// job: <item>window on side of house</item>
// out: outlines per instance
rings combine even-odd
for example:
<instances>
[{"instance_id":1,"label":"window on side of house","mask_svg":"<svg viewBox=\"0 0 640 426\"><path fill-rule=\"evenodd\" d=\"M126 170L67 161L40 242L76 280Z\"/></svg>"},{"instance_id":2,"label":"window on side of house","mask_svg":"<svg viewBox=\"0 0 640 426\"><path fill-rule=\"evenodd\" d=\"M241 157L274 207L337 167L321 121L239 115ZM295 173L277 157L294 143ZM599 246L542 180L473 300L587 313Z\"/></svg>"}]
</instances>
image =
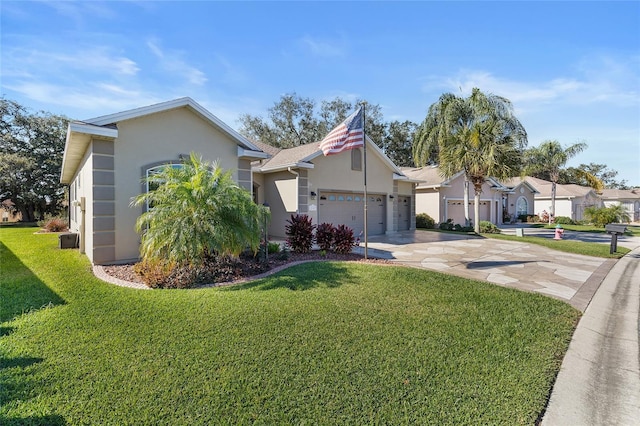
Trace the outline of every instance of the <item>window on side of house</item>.
<instances>
[{"instance_id":1,"label":"window on side of house","mask_svg":"<svg viewBox=\"0 0 640 426\"><path fill-rule=\"evenodd\" d=\"M360 148L355 148L351 150L351 169L355 171L361 171L362 169L362 153Z\"/></svg>"},{"instance_id":2,"label":"window on side of house","mask_svg":"<svg viewBox=\"0 0 640 426\"><path fill-rule=\"evenodd\" d=\"M154 191L159 188L160 182L149 182L148 178L160 172L166 167L178 168L182 168L184 166L180 163L174 163L170 164L164 164L152 167L146 170L145 178L146 192ZM154 206L147 203L146 208L147 211L151 210Z\"/></svg>"}]
</instances>

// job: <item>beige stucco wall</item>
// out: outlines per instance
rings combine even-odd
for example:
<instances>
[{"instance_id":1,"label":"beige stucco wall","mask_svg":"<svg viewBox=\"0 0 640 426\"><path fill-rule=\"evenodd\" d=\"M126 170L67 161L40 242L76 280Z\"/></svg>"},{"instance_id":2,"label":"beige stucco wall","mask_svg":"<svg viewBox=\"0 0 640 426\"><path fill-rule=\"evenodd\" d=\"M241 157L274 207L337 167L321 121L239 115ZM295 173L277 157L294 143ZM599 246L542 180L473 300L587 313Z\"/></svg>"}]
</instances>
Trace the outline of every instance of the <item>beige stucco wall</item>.
<instances>
[{"instance_id":1,"label":"beige stucco wall","mask_svg":"<svg viewBox=\"0 0 640 426\"><path fill-rule=\"evenodd\" d=\"M226 170L231 170L236 181L238 176L237 143L187 108L179 108L118 123L118 136L114 145L115 150L114 161L116 197L115 209L116 223L116 261L136 260L139 255L139 237L135 230L135 221L142 212L142 207L129 207L131 200L142 191L143 166L179 160L179 155L189 155L192 151L201 155L207 161L219 160L221 166Z\"/></svg>"},{"instance_id":2,"label":"beige stucco wall","mask_svg":"<svg viewBox=\"0 0 640 426\"><path fill-rule=\"evenodd\" d=\"M94 259L93 250L89 249L93 246L93 222L91 219L93 216L92 194L93 178L93 159L91 145L90 143L85 153L78 170L71 183L74 187L74 197L70 201L70 208L74 209L73 219L70 223L69 231L80 234L82 233L82 226L83 214L79 202L84 197L86 201L85 205L84 222L84 252L92 263Z\"/></svg>"},{"instance_id":3,"label":"beige stucco wall","mask_svg":"<svg viewBox=\"0 0 640 426\"><path fill-rule=\"evenodd\" d=\"M317 193L328 190L360 192L364 192L364 170L360 171L351 170L351 155L348 151L340 154L328 156L319 156L313 160L315 168L308 170L308 190ZM389 167L376 153L372 152L372 148L368 148L367 157L367 191L372 194L381 194L386 197L393 192L393 172ZM393 232L393 203L387 203L385 223L387 228L387 232ZM317 200L309 200L309 214L317 224Z\"/></svg>"},{"instance_id":4,"label":"beige stucco wall","mask_svg":"<svg viewBox=\"0 0 640 426\"><path fill-rule=\"evenodd\" d=\"M286 222L294 213L307 214L314 224L318 224L318 197L311 197L311 192L318 194L323 191L364 192L364 172L351 170L351 155L349 151L337 155L316 157L312 161L314 169L293 169L301 175L297 177L293 172L285 171L254 175L254 180L261 183L260 190L264 197L259 200L268 202L271 209L271 222L269 233L272 237L284 238ZM381 194L389 201L389 195L394 194L393 172L386 163L376 154L372 152L367 152L367 189L370 194ZM394 206L393 202L386 202L386 232L394 232ZM397 193L415 198L413 194L413 184L401 181L397 186Z\"/></svg>"},{"instance_id":5,"label":"beige stucco wall","mask_svg":"<svg viewBox=\"0 0 640 426\"><path fill-rule=\"evenodd\" d=\"M416 214L426 213L437 222L447 219L441 218L441 209L440 194L437 189L416 189Z\"/></svg>"},{"instance_id":6,"label":"beige stucco wall","mask_svg":"<svg viewBox=\"0 0 640 426\"><path fill-rule=\"evenodd\" d=\"M514 188L514 193L506 194L506 209L510 219L513 217L517 220L517 204L519 199L522 198L526 199L527 203L527 213L525 214L531 215L536 214L535 207L535 199L534 195L531 190L526 187L522 185L519 185Z\"/></svg>"}]
</instances>

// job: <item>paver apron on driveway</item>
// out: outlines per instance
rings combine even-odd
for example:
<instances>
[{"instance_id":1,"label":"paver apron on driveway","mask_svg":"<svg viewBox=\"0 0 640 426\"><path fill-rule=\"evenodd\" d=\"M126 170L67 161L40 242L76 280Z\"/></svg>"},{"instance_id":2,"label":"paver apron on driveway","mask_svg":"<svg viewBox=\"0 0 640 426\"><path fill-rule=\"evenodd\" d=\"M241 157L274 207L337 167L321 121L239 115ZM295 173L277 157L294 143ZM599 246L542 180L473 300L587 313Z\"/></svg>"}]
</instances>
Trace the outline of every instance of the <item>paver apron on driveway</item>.
<instances>
[{"instance_id":1,"label":"paver apron on driveway","mask_svg":"<svg viewBox=\"0 0 640 426\"><path fill-rule=\"evenodd\" d=\"M566 253L531 244L472 236L420 231L415 231L386 236L369 237L368 247L370 256L383 258L403 264L438 271L468 278L484 280L500 285L544 294L569 302L578 309L584 310L604 276L615 261L593 257Z\"/></svg>"}]
</instances>

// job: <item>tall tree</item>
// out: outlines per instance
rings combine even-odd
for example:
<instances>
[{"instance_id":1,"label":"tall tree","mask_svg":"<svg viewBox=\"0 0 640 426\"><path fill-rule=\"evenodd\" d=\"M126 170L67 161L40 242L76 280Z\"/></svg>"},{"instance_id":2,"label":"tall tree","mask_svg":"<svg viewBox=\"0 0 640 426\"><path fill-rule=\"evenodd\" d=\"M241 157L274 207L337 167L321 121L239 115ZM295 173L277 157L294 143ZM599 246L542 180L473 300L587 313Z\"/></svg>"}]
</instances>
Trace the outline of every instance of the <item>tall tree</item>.
<instances>
[{"instance_id":1,"label":"tall tree","mask_svg":"<svg viewBox=\"0 0 640 426\"><path fill-rule=\"evenodd\" d=\"M467 180L474 186L474 230L479 234L479 206L482 187L487 177L508 178L519 172L521 168L521 156L527 144L527 135L525 129L514 114L511 102L506 98L481 92L479 88L474 88L470 96L466 98L459 97L449 93L443 94L438 101L432 105L415 138L413 150L414 160L419 167L427 164L433 153L437 151L437 162L443 177L449 178L463 170Z\"/></svg>"},{"instance_id":2,"label":"tall tree","mask_svg":"<svg viewBox=\"0 0 640 426\"><path fill-rule=\"evenodd\" d=\"M587 144L583 143L578 143L564 147L557 140L548 140L543 142L537 147L532 147L525 152L525 173L532 174L537 172L548 174L549 179L552 183L551 200L551 211L549 217L549 223L551 223L555 214L555 205L556 189L560 174L569 159L573 157L587 148Z\"/></svg>"},{"instance_id":3,"label":"tall tree","mask_svg":"<svg viewBox=\"0 0 640 426\"><path fill-rule=\"evenodd\" d=\"M413 167L414 163L412 154L413 138L417 125L410 121L398 122L400 121L391 121L388 126L388 133L385 139L384 150L388 157L399 167Z\"/></svg>"},{"instance_id":4,"label":"tall tree","mask_svg":"<svg viewBox=\"0 0 640 426\"><path fill-rule=\"evenodd\" d=\"M323 101L317 115L315 109L315 103L312 99L301 97L295 93L283 95L268 111L268 119L248 114L242 115L239 120L241 125L239 132L245 136L276 147L288 148L311 143L318 142L355 110L361 101L352 102L346 101L338 97L331 101ZM387 125L384 123L380 106L367 103L366 109L365 132L378 146L382 147L386 136Z\"/></svg>"},{"instance_id":5,"label":"tall tree","mask_svg":"<svg viewBox=\"0 0 640 426\"><path fill-rule=\"evenodd\" d=\"M314 116L315 102L309 98L301 98L295 92L281 96L280 101L275 103L273 107L269 108L268 114L271 124L258 117L245 114L240 117L241 127L240 132L246 136L257 139L264 143L281 148L289 148L317 141L320 137L318 130L318 121Z\"/></svg>"},{"instance_id":6,"label":"tall tree","mask_svg":"<svg viewBox=\"0 0 640 426\"><path fill-rule=\"evenodd\" d=\"M586 186L593 186L592 183L593 179L589 179L589 176L593 177L599 181L604 188L619 189L630 189L626 180L618 181L616 178L618 172L610 169L604 164L592 163L586 164L581 164L577 167L569 167L561 171L559 181L558 183L565 184L576 184Z\"/></svg>"},{"instance_id":7,"label":"tall tree","mask_svg":"<svg viewBox=\"0 0 640 426\"><path fill-rule=\"evenodd\" d=\"M44 112L32 113L16 102L2 98L0 102L0 112L2 116L0 127L0 151L2 155L3 171L0 180L0 202L10 198L21 213L24 221L33 221L47 213L56 214L59 210L64 197L64 187L60 183L60 176L68 119L62 116L54 115Z\"/></svg>"}]
</instances>

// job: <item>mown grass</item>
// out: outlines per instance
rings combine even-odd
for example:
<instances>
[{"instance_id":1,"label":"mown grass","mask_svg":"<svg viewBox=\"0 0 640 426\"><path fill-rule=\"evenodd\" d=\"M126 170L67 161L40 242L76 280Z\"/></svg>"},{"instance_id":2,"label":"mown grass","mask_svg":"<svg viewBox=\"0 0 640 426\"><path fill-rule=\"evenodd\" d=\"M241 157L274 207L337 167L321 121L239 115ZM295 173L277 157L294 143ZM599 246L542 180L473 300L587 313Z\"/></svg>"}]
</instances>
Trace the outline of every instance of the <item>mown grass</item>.
<instances>
[{"instance_id":1,"label":"mown grass","mask_svg":"<svg viewBox=\"0 0 640 426\"><path fill-rule=\"evenodd\" d=\"M186 424L533 424L545 406L547 397L580 313L558 300L489 284L410 268L331 262L300 265L263 280L222 289L140 291L112 286L92 276L87 259L74 250L57 250L55 235L32 235L33 229L3 229L0 233L1 249L0 423L4 425L31 424L173 425Z\"/></svg>"},{"instance_id":2,"label":"mown grass","mask_svg":"<svg viewBox=\"0 0 640 426\"><path fill-rule=\"evenodd\" d=\"M606 233L605 228L592 225L577 225L563 224L562 227L566 230L580 232ZM640 236L640 226L634 225L626 225L627 229L625 234L631 236ZM544 224L540 223L531 225L531 227L549 229L553 229L557 226L554 224Z\"/></svg>"},{"instance_id":3,"label":"mown grass","mask_svg":"<svg viewBox=\"0 0 640 426\"><path fill-rule=\"evenodd\" d=\"M632 250L618 245L616 253L610 254L610 245L601 243L570 240L555 240L551 238L528 236L520 237L512 235L498 234L482 234L483 237L505 240L508 240L539 245L555 250L570 253L605 258L621 258Z\"/></svg>"}]
</instances>

